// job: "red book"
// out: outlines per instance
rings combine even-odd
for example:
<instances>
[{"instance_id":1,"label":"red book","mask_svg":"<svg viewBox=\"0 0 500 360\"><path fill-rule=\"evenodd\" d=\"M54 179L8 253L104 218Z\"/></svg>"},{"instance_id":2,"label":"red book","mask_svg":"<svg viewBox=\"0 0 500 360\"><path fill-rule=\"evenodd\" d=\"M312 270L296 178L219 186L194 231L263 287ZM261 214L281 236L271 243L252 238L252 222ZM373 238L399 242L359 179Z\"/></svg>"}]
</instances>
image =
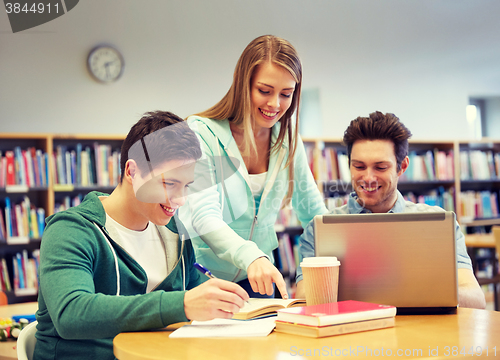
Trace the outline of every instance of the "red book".
<instances>
[{"instance_id":1,"label":"red book","mask_svg":"<svg viewBox=\"0 0 500 360\"><path fill-rule=\"evenodd\" d=\"M34 179L34 184L33 182L32 186L42 186L42 185L39 180L40 178L40 172L38 163L37 158L36 149L33 147L32 147L28 150L30 150L32 162L32 166Z\"/></svg>"},{"instance_id":2,"label":"red book","mask_svg":"<svg viewBox=\"0 0 500 360\"><path fill-rule=\"evenodd\" d=\"M278 310L277 320L280 321L313 326L322 326L346 323L391 317L396 316L396 307L351 300L332 303L309 306L288 308Z\"/></svg>"},{"instance_id":3,"label":"red book","mask_svg":"<svg viewBox=\"0 0 500 360\"><path fill-rule=\"evenodd\" d=\"M24 170L25 176L26 185L29 187L31 186L28 171L28 162L26 152L26 150L22 150L21 153L22 159L22 163L19 165L22 166Z\"/></svg>"},{"instance_id":4,"label":"red book","mask_svg":"<svg viewBox=\"0 0 500 360\"><path fill-rule=\"evenodd\" d=\"M5 152L6 164L6 185L15 185L16 183L15 169L14 158L14 152L12 151L7 151Z\"/></svg>"}]
</instances>

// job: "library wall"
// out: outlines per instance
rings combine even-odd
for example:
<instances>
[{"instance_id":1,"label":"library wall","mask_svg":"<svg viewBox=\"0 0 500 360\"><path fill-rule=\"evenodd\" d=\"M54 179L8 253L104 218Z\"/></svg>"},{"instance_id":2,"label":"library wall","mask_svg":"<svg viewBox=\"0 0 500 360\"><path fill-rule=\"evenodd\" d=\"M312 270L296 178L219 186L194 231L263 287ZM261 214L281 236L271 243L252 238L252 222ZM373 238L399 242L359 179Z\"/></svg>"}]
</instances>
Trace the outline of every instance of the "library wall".
<instances>
[{"instance_id":1,"label":"library wall","mask_svg":"<svg viewBox=\"0 0 500 360\"><path fill-rule=\"evenodd\" d=\"M487 120L486 125L486 132L488 137L500 139L500 97L493 97L495 98L486 99L485 103Z\"/></svg>"},{"instance_id":2,"label":"library wall","mask_svg":"<svg viewBox=\"0 0 500 360\"><path fill-rule=\"evenodd\" d=\"M305 2L296 0L288 3L258 1L236 2L227 0L183 2L149 1L146 7L143 2L110 0L105 1L81 1L72 11L56 20L19 34L11 34L6 13L0 11L0 56L2 85L0 89L0 115L1 131L12 132L22 131L64 133L125 133L143 112L156 109L169 109L184 117L213 105L228 89L237 58L248 42L259 35L270 33L289 39L298 49L304 65L304 88L319 89L323 121L320 135L339 137L351 119L377 110L396 113L411 128L415 138L432 138L461 139L470 137L464 111L470 92L485 94L500 93L500 82L491 80L498 76L499 52L495 37L500 31L500 25L495 16L500 11L500 3L488 2L474 9L474 17L452 1L425 1L417 3L385 0L376 4L370 0L362 0L363 5L346 2ZM108 43L117 47L125 56L125 72L118 82L106 86L95 82L86 71L86 58L91 48L100 43ZM271 21L261 10L278 15Z\"/></svg>"}]
</instances>

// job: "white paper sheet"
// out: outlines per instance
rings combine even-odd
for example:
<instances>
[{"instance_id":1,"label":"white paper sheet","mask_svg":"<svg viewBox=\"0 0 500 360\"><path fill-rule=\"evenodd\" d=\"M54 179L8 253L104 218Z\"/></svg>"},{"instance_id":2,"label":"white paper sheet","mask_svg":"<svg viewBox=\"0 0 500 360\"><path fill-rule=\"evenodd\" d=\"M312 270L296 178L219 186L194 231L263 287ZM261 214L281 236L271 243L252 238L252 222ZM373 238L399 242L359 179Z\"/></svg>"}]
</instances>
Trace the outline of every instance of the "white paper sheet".
<instances>
[{"instance_id":1,"label":"white paper sheet","mask_svg":"<svg viewBox=\"0 0 500 360\"><path fill-rule=\"evenodd\" d=\"M265 318L250 320L218 319L207 321L194 321L189 325L185 325L171 333L168 337L177 338L208 337L253 337L266 336L274 330L276 316L272 316Z\"/></svg>"}]
</instances>

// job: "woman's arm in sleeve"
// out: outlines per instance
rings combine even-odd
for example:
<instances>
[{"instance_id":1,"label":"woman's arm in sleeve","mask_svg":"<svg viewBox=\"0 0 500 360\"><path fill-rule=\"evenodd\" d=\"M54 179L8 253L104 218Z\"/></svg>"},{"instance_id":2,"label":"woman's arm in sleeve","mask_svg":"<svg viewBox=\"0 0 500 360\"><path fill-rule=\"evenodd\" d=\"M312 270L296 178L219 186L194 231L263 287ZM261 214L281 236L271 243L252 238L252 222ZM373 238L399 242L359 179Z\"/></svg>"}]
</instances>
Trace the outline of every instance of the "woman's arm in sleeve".
<instances>
[{"instance_id":1,"label":"woman's arm in sleeve","mask_svg":"<svg viewBox=\"0 0 500 360\"><path fill-rule=\"evenodd\" d=\"M187 205L189 209L193 229L220 259L227 261L244 270L256 259L265 255L254 242L245 240L231 228L223 218L223 206L230 206L233 199L224 196L222 187L216 173L216 162L220 154L224 154L223 149L217 149L220 145L218 140L206 126L198 122L194 129L199 138L203 153L204 165L195 170L194 192L188 194ZM249 202L245 195L241 201ZM223 199L225 204L220 203ZM252 226L249 221L248 227Z\"/></svg>"}]
</instances>

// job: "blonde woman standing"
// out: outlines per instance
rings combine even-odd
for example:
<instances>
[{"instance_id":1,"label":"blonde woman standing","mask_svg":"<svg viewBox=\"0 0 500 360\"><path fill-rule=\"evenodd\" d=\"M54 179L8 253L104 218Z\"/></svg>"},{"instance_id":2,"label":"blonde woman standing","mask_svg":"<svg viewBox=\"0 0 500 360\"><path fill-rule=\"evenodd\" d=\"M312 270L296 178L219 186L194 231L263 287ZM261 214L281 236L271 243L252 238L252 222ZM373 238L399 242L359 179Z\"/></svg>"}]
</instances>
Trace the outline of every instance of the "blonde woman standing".
<instances>
[{"instance_id":1,"label":"blonde woman standing","mask_svg":"<svg viewBox=\"0 0 500 360\"><path fill-rule=\"evenodd\" d=\"M217 104L205 111L188 118L188 124L198 135L205 155L209 160L211 170L197 176L204 177L209 176L215 185L209 189L198 192L189 197L182 215L190 221L196 234L192 240L197 260L218 277L238 283L253 297L273 297L275 283L283 298L288 298L285 283L281 274L275 266L272 251L279 245L274 227L280 208L290 202L302 225L306 226L313 216L328 212L309 168L303 144L298 133L298 116L291 118L299 106L302 78L302 67L297 52L289 42L276 36L266 35L254 39L244 50L237 63L232 84L228 92ZM226 179L224 173L232 166L234 174Z\"/></svg>"}]
</instances>

